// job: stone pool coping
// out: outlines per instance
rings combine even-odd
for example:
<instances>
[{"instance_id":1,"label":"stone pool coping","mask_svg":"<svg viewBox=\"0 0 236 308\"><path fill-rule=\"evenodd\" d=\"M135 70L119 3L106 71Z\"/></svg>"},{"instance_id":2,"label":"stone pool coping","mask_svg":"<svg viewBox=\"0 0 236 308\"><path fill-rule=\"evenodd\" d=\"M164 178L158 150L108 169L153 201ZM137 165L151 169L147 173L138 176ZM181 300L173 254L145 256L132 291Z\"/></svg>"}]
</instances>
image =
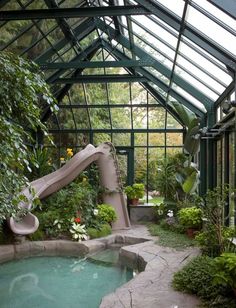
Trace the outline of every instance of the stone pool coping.
<instances>
[{"instance_id":1,"label":"stone pool coping","mask_svg":"<svg viewBox=\"0 0 236 308\"><path fill-rule=\"evenodd\" d=\"M147 239L138 237L134 237L122 235L115 234L106 237L97 239L80 242L75 242L68 240L61 240L39 241L26 241L22 243L18 243L7 245L0 245L0 263L23 258L27 257L40 256L59 256L63 255L74 256L84 256L107 248L113 244L127 245L131 245L147 241Z\"/></svg>"},{"instance_id":2,"label":"stone pool coping","mask_svg":"<svg viewBox=\"0 0 236 308\"><path fill-rule=\"evenodd\" d=\"M150 308L194 308L198 306L199 300L195 297L174 291L171 287L171 281L174 273L192 258L199 254L198 250L194 248L189 248L182 251L178 251L174 249L159 246L149 237L138 237L121 234L114 234L107 237L81 242L81 243L64 240L41 241L33 242L28 241L18 244L0 246L0 263L32 256L82 256L103 250L114 244L126 245L121 248L120 253L120 257L127 265L142 271L131 280L117 289L112 293L105 296L101 301L100 308L141 308L145 307Z\"/></svg>"}]
</instances>

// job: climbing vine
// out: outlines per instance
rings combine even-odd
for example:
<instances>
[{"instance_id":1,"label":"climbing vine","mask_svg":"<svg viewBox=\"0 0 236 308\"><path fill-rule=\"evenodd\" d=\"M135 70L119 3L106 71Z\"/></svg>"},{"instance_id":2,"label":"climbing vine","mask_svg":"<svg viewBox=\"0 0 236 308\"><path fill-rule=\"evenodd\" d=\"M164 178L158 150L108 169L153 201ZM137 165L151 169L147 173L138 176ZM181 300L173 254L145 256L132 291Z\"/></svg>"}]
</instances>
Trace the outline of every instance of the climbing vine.
<instances>
[{"instance_id":1,"label":"climbing vine","mask_svg":"<svg viewBox=\"0 0 236 308\"><path fill-rule=\"evenodd\" d=\"M54 99L42 75L38 73L38 68L36 64L25 60L10 53L2 52L0 54L0 225L7 217L16 215L19 209L17 205L24 197L19 194L22 188L28 184L28 180L24 175L24 169L30 170L26 143L32 143L32 133L39 129L46 134L46 127L41 123L40 119L41 113L40 104L48 104L54 111L56 107Z\"/></svg>"}]
</instances>

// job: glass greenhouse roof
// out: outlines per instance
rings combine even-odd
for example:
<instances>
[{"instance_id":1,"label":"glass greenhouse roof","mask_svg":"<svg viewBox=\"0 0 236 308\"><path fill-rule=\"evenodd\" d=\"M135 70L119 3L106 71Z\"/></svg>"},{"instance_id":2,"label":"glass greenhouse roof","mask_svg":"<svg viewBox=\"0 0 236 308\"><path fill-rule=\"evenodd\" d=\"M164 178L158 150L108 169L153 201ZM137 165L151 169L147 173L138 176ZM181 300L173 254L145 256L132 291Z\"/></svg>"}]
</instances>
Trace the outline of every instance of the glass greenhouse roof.
<instances>
[{"instance_id":1,"label":"glass greenhouse roof","mask_svg":"<svg viewBox=\"0 0 236 308\"><path fill-rule=\"evenodd\" d=\"M51 134L63 129L67 134L93 131L104 135L112 133L116 134L149 131L151 135L163 132L177 134L183 131L180 119L170 103L176 100L202 117L212 110L233 91L236 66L236 2L232 0L225 1L215 0L210 1L204 0L193 1L183 0L97 0L93 1L37 0L18 0L14 1L0 0L0 51L9 51L35 61L45 73L45 77L58 101L59 111L57 115L50 116L50 110L45 109L42 114L43 121L47 121Z\"/></svg>"}]
</instances>

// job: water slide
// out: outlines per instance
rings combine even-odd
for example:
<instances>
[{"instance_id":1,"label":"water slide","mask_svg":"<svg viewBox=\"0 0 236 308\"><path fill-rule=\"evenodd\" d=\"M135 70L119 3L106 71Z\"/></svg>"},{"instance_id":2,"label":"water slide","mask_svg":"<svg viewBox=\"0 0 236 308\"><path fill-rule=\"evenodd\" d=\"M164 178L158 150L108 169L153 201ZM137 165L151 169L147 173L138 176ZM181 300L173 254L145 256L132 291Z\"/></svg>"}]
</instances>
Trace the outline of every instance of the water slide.
<instances>
[{"instance_id":1,"label":"water slide","mask_svg":"<svg viewBox=\"0 0 236 308\"><path fill-rule=\"evenodd\" d=\"M95 161L98 165L100 176L100 181L105 190L103 197L103 202L110 204L115 208L118 217L117 221L113 223L113 230L125 229L130 227L130 222L120 180L117 158L115 152L114 146L110 143L102 143L96 148L90 144L85 147L85 148L76 154L58 170L49 174L30 183L29 187L25 188L22 192L27 198L29 202L21 202L20 206L28 209L29 211L26 216L25 216L19 221L12 217L8 221L11 230L16 234L25 235L33 233L38 229L39 223L37 217L30 212L32 205L32 201L35 196L41 199L42 199L50 195L64 187L71 182L88 166ZM34 189L35 195L34 197L31 191L30 187Z\"/></svg>"}]
</instances>

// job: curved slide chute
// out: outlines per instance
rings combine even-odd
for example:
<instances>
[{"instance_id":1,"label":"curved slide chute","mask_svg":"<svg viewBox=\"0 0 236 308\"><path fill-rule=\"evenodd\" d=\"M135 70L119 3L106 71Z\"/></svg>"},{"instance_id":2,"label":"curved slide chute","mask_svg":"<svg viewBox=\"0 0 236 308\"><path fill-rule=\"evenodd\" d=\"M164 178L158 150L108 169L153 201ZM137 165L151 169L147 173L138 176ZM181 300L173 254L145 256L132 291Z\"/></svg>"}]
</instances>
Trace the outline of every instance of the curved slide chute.
<instances>
[{"instance_id":1,"label":"curved slide chute","mask_svg":"<svg viewBox=\"0 0 236 308\"><path fill-rule=\"evenodd\" d=\"M93 145L89 144L82 150L76 154L58 170L47 175L30 183L29 187L25 188L22 192L27 198L29 202L21 202L20 206L30 210L32 206L32 202L33 198L38 197L40 200L59 190L74 180L87 166L96 161L98 165L100 174L100 181L102 186L106 188L103 197L103 201L112 205L115 209L118 217L117 221L113 225L113 230L125 229L130 227L130 223L129 218L120 180L117 159L115 153L114 146L110 143L103 143L95 148ZM13 232L20 235L25 235L33 233L38 229L39 222L36 216L29 212L19 221L12 217L8 221L10 227ZM30 191L30 186L34 191L35 196Z\"/></svg>"}]
</instances>

